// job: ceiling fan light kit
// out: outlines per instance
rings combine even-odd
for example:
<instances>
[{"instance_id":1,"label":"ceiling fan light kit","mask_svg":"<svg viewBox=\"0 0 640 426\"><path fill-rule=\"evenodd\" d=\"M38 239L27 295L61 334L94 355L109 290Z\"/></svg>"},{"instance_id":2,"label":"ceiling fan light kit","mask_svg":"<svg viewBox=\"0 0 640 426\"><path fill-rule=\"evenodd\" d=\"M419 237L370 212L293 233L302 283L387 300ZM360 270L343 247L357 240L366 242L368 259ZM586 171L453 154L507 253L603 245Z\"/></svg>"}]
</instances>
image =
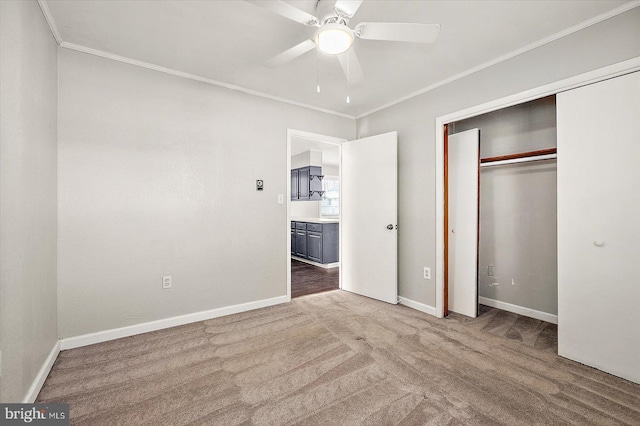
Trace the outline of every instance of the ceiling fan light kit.
<instances>
[{"instance_id":1,"label":"ceiling fan light kit","mask_svg":"<svg viewBox=\"0 0 640 426\"><path fill-rule=\"evenodd\" d=\"M352 46L354 39L354 32L344 24L336 23L330 23L324 25L318 29L314 38L315 41L318 47L322 52L332 55L337 55L345 52Z\"/></svg>"},{"instance_id":2,"label":"ceiling fan light kit","mask_svg":"<svg viewBox=\"0 0 640 426\"><path fill-rule=\"evenodd\" d=\"M317 27L314 37L306 40L271 58L266 63L267 67L275 68L283 65L299 57L316 47L321 52L335 56L339 61L347 80L348 85L360 83L363 79L363 73L357 56L354 51L353 44L355 37L365 40L376 40L400 42L427 43L433 43L438 36L440 29L438 24L372 22L361 22L353 29L348 27L349 21L356 13L364 0L318 0L316 6L316 17L281 0L245 0L251 3L284 17L307 26ZM318 83L316 92L320 93L320 88ZM351 102L347 93L347 103Z\"/></svg>"}]
</instances>

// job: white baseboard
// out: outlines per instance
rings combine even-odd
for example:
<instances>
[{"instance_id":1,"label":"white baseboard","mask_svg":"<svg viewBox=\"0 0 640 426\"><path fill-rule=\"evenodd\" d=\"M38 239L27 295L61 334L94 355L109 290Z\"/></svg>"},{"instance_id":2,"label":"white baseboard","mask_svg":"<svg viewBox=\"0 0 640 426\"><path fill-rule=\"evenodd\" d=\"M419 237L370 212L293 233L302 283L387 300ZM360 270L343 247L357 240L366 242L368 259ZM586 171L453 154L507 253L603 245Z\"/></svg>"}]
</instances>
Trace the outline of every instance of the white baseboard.
<instances>
[{"instance_id":1,"label":"white baseboard","mask_svg":"<svg viewBox=\"0 0 640 426\"><path fill-rule=\"evenodd\" d=\"M183 315L129 326L92 333L68 338L64 338L60 340L60 350L66 350L140 334L158 330L187 324L206 320L228 315L275 305L288 302L287 296L280 296L272 298L251 302Z\"/></svg>"},{"instance_id":2,"label":"white baseboard","mask_svg":"<svg viewBox=\"0 0 640 426\"><path fill-rule=\"evenodd\" d=\"M437 316L436 313L436 308L434 307L399 296L397 301L401 304L428 314L433 316Z\"/></svg>"},{"instance_id":3,"label":"white baseboard","mask_svg":"<svg viewBox=\"0 0 640 426\"><path fill-rule=\"evenodd\" d=\"M34 403L60 351L60 344L57 340L53 346L53 347L38 373L36 376L22 402L25 403Z\"/></svg>"},{"instance_id":4,"label":"white baseboard","mask_svg":"<svg viewBox=\"0 0 640 426\"><path fill-rule=\"evenodd\" d=\"M488 306L511 312L521 315L544 321L555 324L558 324L558 316L544 312L508 303L484 297L479 297L479 303Z\"/></svg>"},{"instance_id":5,"label":"white baseboard","mask_svg":"<svg viewBox=\"0 0 640 426\"><path fill-rule=\"evenodd\" d=\"M292 259L316 266L326 269L336 268L340 266L339 262L324 264L319 263L305 259L295 256L291 256Z\"/></svg>"}]
</instances>

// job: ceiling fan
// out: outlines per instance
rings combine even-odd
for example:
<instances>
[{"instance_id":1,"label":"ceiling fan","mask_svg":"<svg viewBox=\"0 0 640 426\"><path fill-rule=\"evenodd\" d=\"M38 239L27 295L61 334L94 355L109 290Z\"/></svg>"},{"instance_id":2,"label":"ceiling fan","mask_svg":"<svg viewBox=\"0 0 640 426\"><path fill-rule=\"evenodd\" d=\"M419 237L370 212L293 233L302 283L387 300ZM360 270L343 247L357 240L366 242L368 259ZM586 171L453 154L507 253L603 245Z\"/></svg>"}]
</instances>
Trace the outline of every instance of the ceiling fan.
<instances>
[{"instance_id":1,"label":"ceiling fan","mask_svg":"<svg viewBox=\"0 0 640 426\"><path fill-rule=\"evenodd\" d=\"M279 67L315 48L327 54L337 56L349 84L356 84L363 80L363 73L358 59L352 47L355 37L365 40L373 40L396 41L420 43L433 43L440 32L440 24L369 22L361 22L352 29L347 25L364 1L362 0L318 0L316 6L316 17L281 0L245 0L251 3L299 23L317 28L313 38L302 42L268 60L265 65L271 68Z\"/></svg>"}]
</instances>

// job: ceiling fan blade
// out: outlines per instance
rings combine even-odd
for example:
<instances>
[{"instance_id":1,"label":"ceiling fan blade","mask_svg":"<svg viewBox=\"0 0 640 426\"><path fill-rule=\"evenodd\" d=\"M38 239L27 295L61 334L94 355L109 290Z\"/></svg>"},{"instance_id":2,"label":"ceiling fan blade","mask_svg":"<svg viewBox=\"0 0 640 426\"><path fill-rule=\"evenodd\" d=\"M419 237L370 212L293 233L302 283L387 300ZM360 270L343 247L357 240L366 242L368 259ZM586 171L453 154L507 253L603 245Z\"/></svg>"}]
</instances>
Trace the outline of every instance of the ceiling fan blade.
<instances>
[{"instance_id":1,"label":"ceiling fan blade","mask_svg":"<svg viewBox=\"0 0 640 426\"><path fill-rule=\"evenodd\" d=\"M291 5L280 0L244 0L246 1L275 13L299 23L307 25L316 26L320 23L318 18Z\"/></svg>"},{"instance_id":2,"label":"ceiling fan blade","mask_svg":"<svg viewBox=\"0 0 640 426\"><path fill-rule=\"evenodd\" d=\"M374 40L397 41L424 43L431 43L435 41L440 31L440 24L396 23L372 22L364 22L357 25L354 32L360 39Z\"/></svg>"},{"instance_id":3,"label":"ceiling fan blade","mask_svg":"<svg viewBox=\"0 0 640 426\"><path fill-rule=\"evenodd\" d=\"M341 12L346 16L350 18L353 17L363 2L363 0L337 0L334 7Z\"/></svg>"},{"instance_id":4,"label":"ceiling fan blade","mask_svg":"<svg viewBox=\"0 0 640 426\"><path fill-rule=\"evenodd\" d=\"M347 79L350 84L355 84L359 83L364 79L364 75L359 61L353 47L346 52L342 54L338 55L338 59Z\"/></svg>"},{"instance_id":5,"label":"ceiling fan blade","mask_svg":"<svg viewBox=\"0 0 640 426\"><path fill-rule=\"evenodd\" d=\"M308 39L285 51L268 60L264 65L270 68L276 68L283 65L304 54L316 47L315 41Z\"/></svg>"}]
</instances>

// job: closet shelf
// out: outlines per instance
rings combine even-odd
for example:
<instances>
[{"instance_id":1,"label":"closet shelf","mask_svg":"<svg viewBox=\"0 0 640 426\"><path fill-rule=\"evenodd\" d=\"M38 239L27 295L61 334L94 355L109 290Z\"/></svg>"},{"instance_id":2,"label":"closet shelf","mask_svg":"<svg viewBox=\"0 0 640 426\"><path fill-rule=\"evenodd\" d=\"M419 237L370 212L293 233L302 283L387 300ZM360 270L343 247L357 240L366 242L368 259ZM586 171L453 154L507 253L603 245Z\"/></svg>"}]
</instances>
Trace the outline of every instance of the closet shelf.
<instances>
[{"instance_id":1,"label":"closet shelf","mask_svg":"<svg viewBox=\"0 0 640 426\"><path fill-rule=\"evenodd\" d=\"M557 158L557 148L542 149L544 150L531 151L501 156L491 157L480 159L481 167L486 167L518 163L553 159Z\"/></svg>"}]
</instances>

